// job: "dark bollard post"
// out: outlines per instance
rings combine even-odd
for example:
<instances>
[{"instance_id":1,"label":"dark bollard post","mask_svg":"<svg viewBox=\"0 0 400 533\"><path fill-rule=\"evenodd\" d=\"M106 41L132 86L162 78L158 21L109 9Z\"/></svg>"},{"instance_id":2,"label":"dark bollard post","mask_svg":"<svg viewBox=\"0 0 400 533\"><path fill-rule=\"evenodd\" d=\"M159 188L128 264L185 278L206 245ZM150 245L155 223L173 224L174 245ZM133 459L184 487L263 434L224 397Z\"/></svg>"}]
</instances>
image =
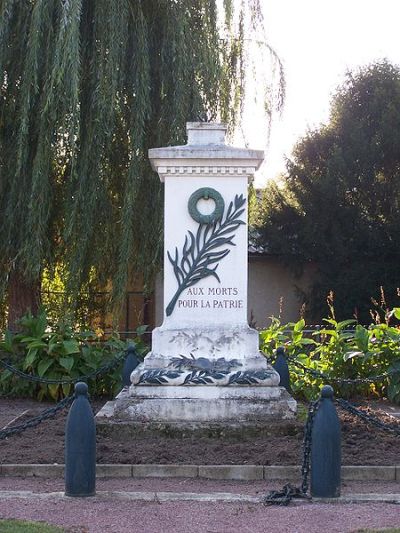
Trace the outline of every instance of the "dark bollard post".
<instances>
[{"instance_id":1,"label":"dark bollard post","mask_svg":"<svg viewBox=\"0 0 400 533\"><path fill-rule=\"evenodd\" d=\"M70 409L67 419L65 437L65 496L83 497L95 495L96 465L96 433L95 422L93 412L88 399L88 388L86 383L80 382L75 385L75 399Z\"/></svg>"},{"instance_id":2,"label":"dark bollard post","mask_svg":"<svg viewBox=\"0 0 400 533\"><path fill-rule=\"evenodd\" d=\"M285 351L283 347L278 347L276 351L276 360L273 366L280 376L280 386L284 387L291 395L290 375L286 356Z\"/></svg>"},{"instance_id":3,"label":"dark bollard post","mask_svg":"<svg viewBox=\"0 0 400 533\"><path fill-rule=\"evenodd\" d=\"M130 376L133 370L140 364L140 360L137 356L137 353L134 345L130 345L127 350L127 356L125 360L122 372L122 383L123 387L129 387L131 384Z\"/></svg>"},{"instance_id":4,"label":"dark bollard post","mask_svg":"<svg viewBox=\"0 0 400 533\"><path fill-rule=\"evenodd\" d=\"M312 431L311 458L311 495L315 497L321 497L334 498L340 496L341 474L341 433L340 422L333 401L333 390L331 386L327 385L321 388L321 395L320 404L315 415Z\"/></svg>"}]
</instances>

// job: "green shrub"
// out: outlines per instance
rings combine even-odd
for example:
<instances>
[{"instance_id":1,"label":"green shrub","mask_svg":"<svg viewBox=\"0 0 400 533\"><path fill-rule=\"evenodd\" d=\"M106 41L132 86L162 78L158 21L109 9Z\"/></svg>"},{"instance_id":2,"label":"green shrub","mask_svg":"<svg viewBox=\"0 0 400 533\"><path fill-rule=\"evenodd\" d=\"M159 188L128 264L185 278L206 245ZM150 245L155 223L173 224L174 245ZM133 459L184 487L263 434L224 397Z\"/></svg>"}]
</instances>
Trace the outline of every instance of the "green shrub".
<instances>
[{"instance_id":1,"label":"green shrub","mask_svg":"<svg viewBox=\"0 0 400 533\"><path fill-rule=\"evenodd\" d=\"M121 389L121 370L124 358L123 354L132 342L141 358L147 351L147 347L140 337L146 331L146 326L138 327L136 339L123 341L116 334L103 342L93 331L77 331L66 321L60 321L54 325L49 325L45 310L41 309L37 317L27 313L20 321L21 332L14 334L6 330L0 343L0 350L4 359L23 372L46 379L57 380L74 379L91 373L112 361L120 354L120 364L102 375L88 380L89 390L92 396L113 396ZM40 400L49 399L59 400L73 392L73 384L40 384L31 382L15 375L9 369L0 369L0 395L35 397Z\"/></svg>"},{"instance_id":2,"label":"green shrub","mask_svg":"<svg viewBox=\"0 0 400 533\"><path fill-rule=\"evenodd\" d=\"M346 397L362 395L367 396L373 394L380 396L386 396L391 400L400 403L400 331L399 327L391 326L389 322L372 324L368 327L361 326L354 320L336 321L333 312L331 317L323 320L325 327L311 334L311 339L304 336L305 323L303 319L296 323L282 324L274 317L270 326L260 332L260 349L269 357L273 357L274 352L278 346L284 346L289 357L309 368L334 378L342 379L371 378L395 369L399 371L388 379L378 380L372 383L343 384L332 382L337 394ZM327 381L309 374L292 364L290 364L291 378L293 391L297 396L308 399L317 397L321 386ZM400 319L400 308L394 308L390 315Z\"/></svg>"},{"instance_id":3,"label":"green shrub","mask_svg":"<svg viewBox=\"0 0 400 533\"><path fill-rule=\"evenodd\" d=\"M303 318L296 323L292 322L283 325L278 318L272 317L270 326L260 331L260 350L273 362L276 349L282 345L285 349L286 355L308 367L322 372L324 369L318 360L312 360L309 355L317 344L315 340L304 335L305 323ZM295 366L291 364L290 369L292 389L295 395L298 397L309 399L313 397L318 393L319 387L319 381L301 371Z\"/></svg>"}]
</instances>

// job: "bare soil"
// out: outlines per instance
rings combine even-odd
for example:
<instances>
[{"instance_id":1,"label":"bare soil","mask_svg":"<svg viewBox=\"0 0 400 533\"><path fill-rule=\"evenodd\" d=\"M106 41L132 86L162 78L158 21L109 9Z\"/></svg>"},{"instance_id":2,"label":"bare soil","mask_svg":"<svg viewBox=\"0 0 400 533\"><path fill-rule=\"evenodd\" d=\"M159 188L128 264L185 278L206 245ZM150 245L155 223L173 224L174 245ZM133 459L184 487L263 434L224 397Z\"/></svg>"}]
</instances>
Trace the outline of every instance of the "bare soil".
<instances>
[{"instance_id":1,"label":"bare soil","mask_svg":"<svg viewBox=\"0 0 400 533\"><path fill-rule=\"evenodd\" d=\"M302 410L302 420L272 423L267 433L261 436L238 435L234 437L210 437L189 435L178 437L163 436L139 432L128 438L113 432L107 436L97 435L97 463L154 464L244 464L267 465L301 465L305 407ZM390 433L370 427L357 418L339 411L342 427L342 464L347 465L389 465L400 464L400 439ZM42 422L37 428L25 430L22 434L12 436L0 441L0 463L64 463L64 429L67 412L63 411L53 419ZM10 425L17 425L36 415L51 405L25 400L0 399L0 428ZM381 402L363 402L360 407L388 423L399 423L397 419L388 414L394 407ZM103 402L95 401L92 405L95 413L102 407Z\"/></svg>"}]
</instances>

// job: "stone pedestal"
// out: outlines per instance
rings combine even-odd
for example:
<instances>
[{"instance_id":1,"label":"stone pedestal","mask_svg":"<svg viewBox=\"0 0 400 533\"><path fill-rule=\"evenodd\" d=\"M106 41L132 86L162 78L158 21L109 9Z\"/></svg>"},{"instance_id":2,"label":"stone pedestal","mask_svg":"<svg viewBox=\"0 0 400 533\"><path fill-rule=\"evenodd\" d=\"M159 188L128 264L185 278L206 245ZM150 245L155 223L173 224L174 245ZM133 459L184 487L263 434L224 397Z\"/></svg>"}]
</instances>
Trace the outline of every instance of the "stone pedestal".
<instances>
[{"instance_id":1,"label":"stone pedestal","mask_svg":"<svg viewBox=\"0 0 400 533\"><path fill-rule=\"evenodd\" d=\"M99 413L98 417L145 423L156 423L189 426L256 424L264 422L272 417L289 418L295 415L296 403L279 384L279 376L258 350L258 332L247 325L247 263L248 259L247 198L248 183L263 160L263 152L231 147L225 144L225 126L221 124L188 123L188 144L184 146L150 149L149 155L152 165L165 185L164 314L164 323L152 333L152 350L131 376L132 385Z\"/></svg>"}]
</instances>

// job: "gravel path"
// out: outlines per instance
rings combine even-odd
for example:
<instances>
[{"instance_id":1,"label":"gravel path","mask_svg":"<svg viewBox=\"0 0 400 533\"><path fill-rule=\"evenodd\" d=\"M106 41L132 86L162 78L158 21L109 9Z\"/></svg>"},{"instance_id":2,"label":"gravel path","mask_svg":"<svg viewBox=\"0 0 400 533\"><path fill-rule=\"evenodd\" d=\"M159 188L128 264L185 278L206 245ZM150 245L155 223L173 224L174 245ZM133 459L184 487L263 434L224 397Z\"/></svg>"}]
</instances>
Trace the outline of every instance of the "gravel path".
<instances>
[{"instance_id":1,"label":"gravel path","mask_svg":"<svg viewBox=\"0 0 400 533\"><path fill-rule=\"evenodd\" d=\"M152 492L159 491L207 493L216 492L225 492L255 495L262 495L271 490L281 489L285 481L265 481L261 480L249 481L219 480L188 478L135 478L101 478L96 480L96 491ZM27 490L43 493L64 491L64 482L62 478L56 479L36 478L0 477L0 491ZM342 482L341 495L367 493L396 494L400 493L400 482Z\"/></svg>"},{"instance_id":2,"label":"gravel path","mask_svg":"<svg viewBox=\"0 0 400 533\"><path fill-rule=\"evenodd\" d=\"M75 533L101 533L106 531L112 533L138 532L143 533L262 533L319 533L326 531L341 533L353 532L362 527L400 527L400 513L397 505L380 503L350 504L293 503L286 508L257 505L246 503L154 502L121 501L114 497L90 498L48 498L44 500L14 499L0 500L0 517L44 521L69 528ZM267 484L262 481L244 482L186 479L98 479L97 490L200 492L228 492L259 495L272 488L280 488L276 483ZM36 492L46 492L63 491L63 480L31 478L0 478L0 490L30 490ZM375 484L353 482L344 484L342 493L380 492L391 493L400 492L400 484L393 482Z\"/></svg>"},{"instance_id":3,"label":"gravel path","mask_svg":"<svg viewBox=\"0 0 400 533\"><path fill-rule=\"evenodd\" d=\"M284 508L247 504L235 504L184 502L155 503L151 502L126 502L111 499L107 501L93 498L81 500L72 499L36 501L14 499L0 502L0 517L5 518L15 518L45 521L57 525L76 528L80 531L90 533L110 532L115 533L137 532L144 533L246 533L270 532L279 533L320 533L325 530L334 533L345 533L354 531L362 527L394 527L400 524L399 510L397 506L388 504L296 504Z\"/></svg>"}]
</instances>

